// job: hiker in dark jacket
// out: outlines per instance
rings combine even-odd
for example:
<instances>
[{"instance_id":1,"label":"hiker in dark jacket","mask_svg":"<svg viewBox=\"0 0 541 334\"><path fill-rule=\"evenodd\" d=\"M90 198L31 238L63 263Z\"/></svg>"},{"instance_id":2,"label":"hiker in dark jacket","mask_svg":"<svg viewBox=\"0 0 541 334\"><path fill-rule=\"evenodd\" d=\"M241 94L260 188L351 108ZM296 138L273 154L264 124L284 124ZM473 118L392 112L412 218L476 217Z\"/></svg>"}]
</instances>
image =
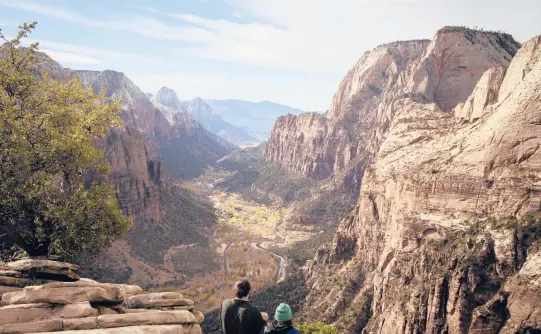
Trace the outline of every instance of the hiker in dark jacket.
<instances>
[{"instance_id":1,"label":"hiker in dark jacket","mask_svg":"<svg viewBox=\"0 0 541 334\"><path fill-rule=\"evenodd\" d=\"M282 302L277 308L275 314L274 320L267 327L263 333L270 334L302 334L298 330L293 327L292 320L292 312L290 306Z\"/></svg>"},{"instance_id":2,"label":"hiker in dark jacket","mask_svg":"<svg viewBox=\"0 0 541 334\"><path fill-rule=\"evenodd\" d=\"M243 280L235 283L235 290L236 298L225 300L222 304L220 312L221 324L222 330L224 334L258 334L262 332L269 318L267 314L259 311L256 307L249 303L248 300L251 288L250 284L248 280Z\"/></svg>"}]
</instances>

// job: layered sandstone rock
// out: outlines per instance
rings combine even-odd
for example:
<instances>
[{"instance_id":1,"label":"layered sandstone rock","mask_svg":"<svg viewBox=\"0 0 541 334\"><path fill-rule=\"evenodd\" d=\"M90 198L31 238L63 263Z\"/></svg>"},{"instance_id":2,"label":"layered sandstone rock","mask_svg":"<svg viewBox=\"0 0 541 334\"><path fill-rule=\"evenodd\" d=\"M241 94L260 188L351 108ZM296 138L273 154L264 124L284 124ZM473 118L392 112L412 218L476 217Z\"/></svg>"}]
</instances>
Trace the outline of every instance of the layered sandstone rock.
<instances>
[{"instance_id":1,"label":"layered sandstone rock","mask_svg":"<svg viewBox=\"0 0 541 334\"><path fill-rule=\"evenodd\" d=\"M499 68L513 52L512 44L506 43L493 34L470 32L462 39L454 39L461 34L455 30L444 29L435 37L450 45L472 42L467 37L477 36L471 49L487 51L479 57L463 50L452 63L475 67L470 76L482 79L468 84L471 96L465 96L463 90L449 88L468 77L461 74L462 68L457 69L457 76L446 76L445 90L429 89L427 83L434 78L433 72L425 67L444 68L425 54L402 79L416 92L393 102L394 114L388 125L387 133L364 176L356 210L343 220L332 243L320 249L305 271L310 289L301 317L309 318L310 314L322 314L325 320L336 323L344 333L521 333L541 331L538 306L541 302L539 259L541 190L541 134L540 130L541 108L541 37L534 38L523 45L507 69ZM433 50L439 49L432 41ZM370 109L376 115L379 109ZM424 83L416 86L412 82Z\"/></svg>"},{"instance_id":2,"label":"layered sandstone rock","mask_svg":"<svg viewBox=\"0 0 541 334\"><path fill-rule=\"evenodd\" d=\"M380 46L364 54L355 66L342 81L325 116L313 114L281 117L276 123L266 147L265 156L267 160L276 162L285 168L300 172L305 176L320 179L336 176L339 185L357 195L364 171L386 137L402 99L409 99L424 103L434 103L442 110L449 111L460 103L464 103L483 74L488 68L507 67L519 45L509 35L483 32L460 28L448 27L439 31L432 41L424 40L392 43Z\"/></svg>"},{"instance_id":3,"label":"layered sandstone rock","mask_svg":"<svg viewBox=\"0 0 541 334\"><path fill-rule=\"evenodd\" d=\"M170 292L142 294L142 289L137 286L129 285L105 284L86 279L69 282L52 282L35 286L25 286L23 290L5 293L1 296L0 309L0 333L36 333L65 331L69 332L112 333L202 333L199 324L205 319L201 312L194 310L192 301L184 298L178 293ZM29 268L29 263L37 264L42 262L30 259L6 264L12 268L21 268L23 271L13 270L16 276L23 276ZM47 268L63 268L69 264L47 261Z\"/></svg>"},{"instance_id":4,"label":"layered sandstone rock","mask_svg":"<svg viewBox=\"0 0 541 334\"><path fill-rule=\"evenodd\" d=\"M7 263L7 267L12 271L6 273L0 272L0 276L10 276L17 277L18 275L31 276L35 278L53 278L59 280L64 280L68 281L77 280L80 278L78 272L80 268L79 266L68 263L46 260L23 259L18 261Z\"/></svg>"}]
</instances>

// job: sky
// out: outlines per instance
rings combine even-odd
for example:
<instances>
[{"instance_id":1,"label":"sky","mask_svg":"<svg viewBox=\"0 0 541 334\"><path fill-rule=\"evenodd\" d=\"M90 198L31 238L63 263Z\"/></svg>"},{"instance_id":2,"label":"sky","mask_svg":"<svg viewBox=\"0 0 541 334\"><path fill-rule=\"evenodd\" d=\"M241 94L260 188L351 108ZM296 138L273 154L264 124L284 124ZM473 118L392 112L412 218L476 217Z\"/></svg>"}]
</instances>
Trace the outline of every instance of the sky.
<instances>
[{"instance_id":1,"label":"sky","mask_svg":"<svg viewBox=\"0 0 541 334\"><path fill-rule=\"evenodd\" d=\"M102 70L109 69L121 71L145 92L155 93L162 85L174 89L182 101L199 97L210 99L242 99L256 102L267 100L310 111L326 111L341 80L362 54L380 44L400 40L431 38L439 28L450 24L509 32L522 43L541 33L541 0L245 0L0 0L0 28L5 35L14 36L20 23L38 21L37 29L30 37L30 42L39 41L41 50L66 67L74 69Z\"/></svg>"}]
</instances>

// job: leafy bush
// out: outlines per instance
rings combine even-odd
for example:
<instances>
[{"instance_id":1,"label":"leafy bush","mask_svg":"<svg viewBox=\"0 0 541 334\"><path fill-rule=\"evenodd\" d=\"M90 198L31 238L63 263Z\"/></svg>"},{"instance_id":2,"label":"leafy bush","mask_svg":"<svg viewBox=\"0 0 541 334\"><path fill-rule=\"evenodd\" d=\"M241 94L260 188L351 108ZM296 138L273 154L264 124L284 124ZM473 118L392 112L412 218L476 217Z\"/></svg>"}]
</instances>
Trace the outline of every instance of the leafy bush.
<instances>
[{"instance_id":1,"label":"leafy bush","mask_svg":"<svg viewBox=\"0 0 541 334\"><path fill-rule=\"evenodd\" d=\"M297 329L303 334L338 334L338 329L331 325L326 324L322 322L317 322L319 323L311 324L304 324L297 326Z\"/></svg>"},{"instance_id":2,"label":"leafy bush","mask_svg":"<svg viewBox=\"0 0 541 334\"><path fill-rule=\"evenodd\" d=\"M20 48L22 41L36 27L34 23L22 25L16 37L10 41L0 32L1 43L0 48L0 162L0 253L7 256L23 248L30 256L57 255L72 260L84 250L96 251L107 246L130 228L131 224L118 207L115 192L107 180L109 167L103 160L103 151L94 146L112 129L121 125L119 101L106 100L104 93L97 95L90 89L85 89L79 79L73 79L66 83L57 82L36 67L38 63L37 44L32 44L24 49Z\"/></svg>"}]
</instances>

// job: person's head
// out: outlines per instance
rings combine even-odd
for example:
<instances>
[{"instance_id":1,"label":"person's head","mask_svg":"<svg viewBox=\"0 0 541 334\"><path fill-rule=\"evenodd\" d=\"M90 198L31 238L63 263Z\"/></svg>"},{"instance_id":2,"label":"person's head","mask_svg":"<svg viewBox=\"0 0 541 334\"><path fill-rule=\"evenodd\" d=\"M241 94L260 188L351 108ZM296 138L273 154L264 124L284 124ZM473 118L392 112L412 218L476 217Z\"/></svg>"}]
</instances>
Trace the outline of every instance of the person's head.
<instances>
[{"instance_id":1,"label":"person's head","mask_svg":"<svg viewBox=\"0 0 541 334\"><path fill-rule=\"evenodd\" d=\"M249 297L250 289L251 291L251 286L248 280L245 279L240 281L236 282L235 287L235 293L237 298L242 299L246 299Z\"/></svg>"},{"instance_id":2,"label":"person's head","mask_svg":"<svg viewBox=\"0 0 541 334\"><path fill-rule=\"evenodd\" d=\"M289 305L284 303L281 303L277 308L275 312L275 315L274 320L278 322L286 324L291 326L292 313L291 309Z\"/></svg>"}]
</instances>

